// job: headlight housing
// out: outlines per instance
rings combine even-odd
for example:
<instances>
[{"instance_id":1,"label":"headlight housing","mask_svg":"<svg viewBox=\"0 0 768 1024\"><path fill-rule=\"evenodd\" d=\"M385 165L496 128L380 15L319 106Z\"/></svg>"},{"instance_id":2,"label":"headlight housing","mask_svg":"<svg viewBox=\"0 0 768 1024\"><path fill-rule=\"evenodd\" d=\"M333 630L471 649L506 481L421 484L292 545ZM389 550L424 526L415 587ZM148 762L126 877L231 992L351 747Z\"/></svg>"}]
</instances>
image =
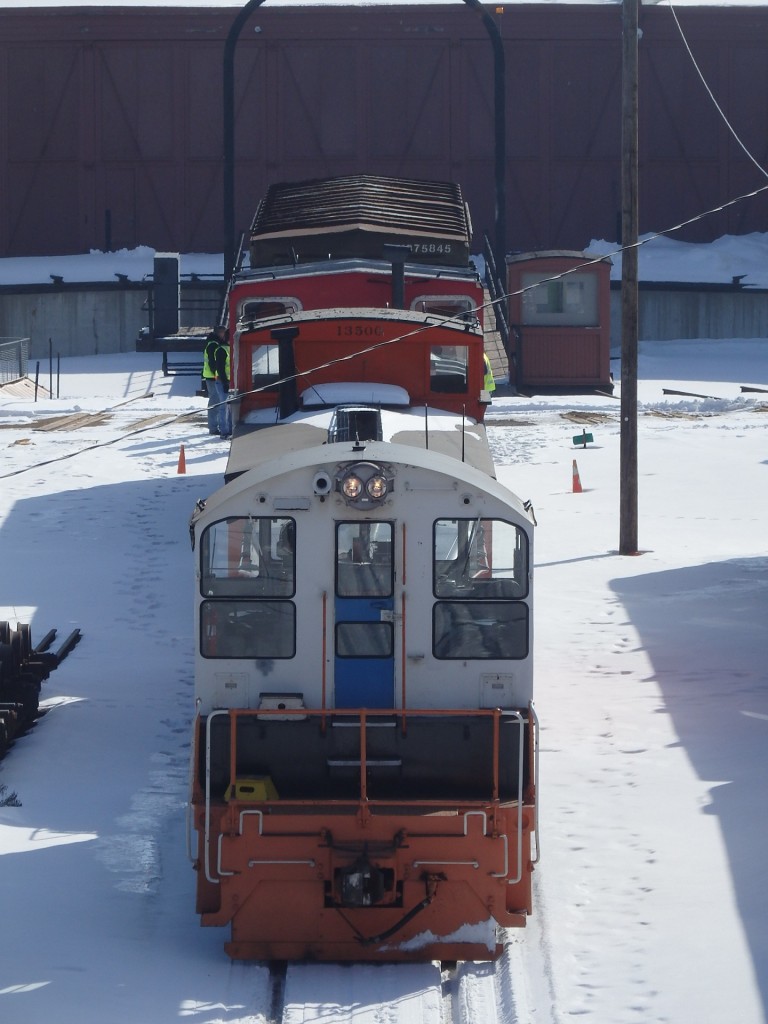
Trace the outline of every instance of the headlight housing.
<instances>
[{"instance_id":1,"label":"headlight housing","mask_svg":"<svg viewBox=\"0 0 768 1024\"><path fill-rule=\"evenodd\" d=\"M336 488L348 505L357 508L368 508L383 504L393 489L394 476L388 468L374 463L362 462L340 467L336 475Z\"/></svg>"}]
</instances>

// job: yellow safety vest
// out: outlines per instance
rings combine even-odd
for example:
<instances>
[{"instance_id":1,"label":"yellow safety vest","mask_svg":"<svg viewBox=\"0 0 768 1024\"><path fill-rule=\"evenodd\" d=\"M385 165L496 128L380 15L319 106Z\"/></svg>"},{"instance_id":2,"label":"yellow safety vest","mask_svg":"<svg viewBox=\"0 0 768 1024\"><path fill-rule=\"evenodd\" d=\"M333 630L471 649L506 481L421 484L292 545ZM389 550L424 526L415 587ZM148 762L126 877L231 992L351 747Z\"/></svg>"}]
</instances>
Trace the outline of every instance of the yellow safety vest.
<instances>
[{"instance_id":1,"label":"yellow safety vest","mask_svg":"<svg viewBox=\"0 0 768 1024\"><path fill-rule=\"evenodd\" d=\"M216 375L215 368L215 353L220 342L218 338L214 337L207 340L204 350L204 355L202 373L203 379L215 379Z\"/></svg>"},{"instance_id":2,"label":"yellow safety vest","mask_svg":"<svg viewBox=\"0 0 768 1024\"><path fill-rule=\"evenodd\" d=\"M487 392L492 392L496 389L495 381L488 355L484 353L485 374L483 387Z\"/></svg>"}]
</instances>

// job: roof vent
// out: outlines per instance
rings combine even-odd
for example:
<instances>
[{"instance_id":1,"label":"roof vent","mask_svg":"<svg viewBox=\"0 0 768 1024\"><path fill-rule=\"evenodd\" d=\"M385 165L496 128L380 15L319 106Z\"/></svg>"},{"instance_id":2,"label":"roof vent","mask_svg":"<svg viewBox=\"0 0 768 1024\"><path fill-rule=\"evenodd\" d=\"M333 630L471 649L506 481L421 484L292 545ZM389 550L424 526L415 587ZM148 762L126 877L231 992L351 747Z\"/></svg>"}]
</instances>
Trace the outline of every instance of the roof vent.
<instances>
[{"instance_id":1,"label":"roof vent","mask_svg":"<svg viewBox=\"0 0 768 1024\"><path fill-rule=\"evenodd\" d=\"M383 439L381 412L378 408L355 406L339 406L335 411L328 430L328 443L342 442L379 441Z\"/></svg>"}]
</instances>

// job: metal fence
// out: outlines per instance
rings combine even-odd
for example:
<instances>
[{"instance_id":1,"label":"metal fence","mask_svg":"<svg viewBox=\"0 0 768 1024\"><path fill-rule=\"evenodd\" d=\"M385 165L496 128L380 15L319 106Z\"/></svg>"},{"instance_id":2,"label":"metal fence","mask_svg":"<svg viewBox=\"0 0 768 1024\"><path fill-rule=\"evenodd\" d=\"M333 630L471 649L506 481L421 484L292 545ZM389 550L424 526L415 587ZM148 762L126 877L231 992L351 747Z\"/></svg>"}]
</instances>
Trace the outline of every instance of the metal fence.
<instances>
[{"instance_id":1,"label":"metal fence","mask_svg":"<svg viewBox=\"0 0 768 1024\"><path fill-rule=\"evenodd\" d=\"M26 377L28 364L30 338L0 338L0 385Z\"/></svg>"}]
</instances>

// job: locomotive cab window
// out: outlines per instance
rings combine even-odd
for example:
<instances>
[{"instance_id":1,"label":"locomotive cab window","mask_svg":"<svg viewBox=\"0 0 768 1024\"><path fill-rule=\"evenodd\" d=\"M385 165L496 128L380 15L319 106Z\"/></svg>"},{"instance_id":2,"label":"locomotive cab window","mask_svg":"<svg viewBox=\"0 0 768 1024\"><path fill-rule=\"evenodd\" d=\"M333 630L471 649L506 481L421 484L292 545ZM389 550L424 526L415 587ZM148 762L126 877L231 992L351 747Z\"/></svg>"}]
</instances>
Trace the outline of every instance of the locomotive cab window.
<instances>
[{"instance_id":1,"label":"locomotive cab window","mask_svg":"<svg viewBox=\"0 0 768 1024\"><path fill-rule=\"evenodd\" d=\"M254 387L270 385L276 383L279 378L279 353L277 344L254 345L251 349L251 379Z\"/></svg>"},{"instance_id":2,"label":"locomotive cab window","mask_svg":"<svg viewBox=\"0 0 768 1024\"><path fill-rule=\"evenodd\" d=\"M502 520L477 518L473 519L444 519L435 521L433 537L433 590L437 601L433 608L433 653L437 659L524 659L529 654L529 610L522 600L528 594L528 548L526 534L514 525Z\"/></svg>"},{"instance_id":3,"label":"locomotive cab window","mask_svg":"<svg viewBox=\"0 0 768 1024\"><path fill-rule=\"evenodd\" d=\"M430 349L430 391L437 393L466 393L468 385L468 346L455 346L433 345Z\"/></svg>"},{"instance_id":4,"label":"locomotive cab window","mask_svg":"<svg viewBox=\"0 0 768 1024\"><path fill-rule=\"evenodd\" d=\"M477 316L472 299L467 296L453 296L427 295L419 298L412 303L412 308L417 311L452 318L457 318L465 322L476 322Z\"/></svg>"},{"instance_id":5,"label":"locomotive cab window","mask_svg":"<svg viewBox=\"0 0 768 1024\"><path fill-rule=\"evenodd\" d=\"M435 521L433 555L434 593L437 598L487 599L492 597L518 600L526 596L528 587L528 563L527 540L525 533L513 524L499 519L444 519Z\"/></svg>"},{"instance_id":6,"label":"locomotive cab window","mask_svg":"<svg viewBox=\"0 0 768 1024\"><path fill-rule=\"evenodd\" d=\"M202 656L212 658L289 658L295 655L296 640L295 605L288 598L295 593L295 521L287 517L231 517L214 523L203 533L200 550L200 588L206 600L201 604L200 639Z\"/></svg>"},{"instance_id":7,"label":"locomotive cab window","mask_svg":"<svg viewBox=\"0 0 768 1024\"><path fill-rule=\"evenodd\" d=\"M393 592L393 563L392 552L393 524L389 522L367 522L338 522L336 529L336 595L343 598L370 597L390 597Z\"/></svg>"},{"instance_id":8,"label":"locomotive cab window","mask_svg":"<svg viewBox=\"0 0 768 1024\"><path fill-rule=\"evenodd\" d=\"M207 597L237 596L242 597L287 597L293 595L295 588L295 520L285 517L231 517L213 524L204 532L201 544L200 584L202 594Z\"/></svg>"},{"instance_id":9,"label":"locomotive cab window","mask_svg":"<svg viewBox=\"0 0 768 1024\"><path fill-rule=\"evenodd\" d=\"M201 654L207 658L232 658L265 659L292 658L296 651L296 636L295 605L290 601L259 600L255 601L235 600L203 601L200 613Z\"/></svg>"},{"instance_id":10,"label":"locomotive cab window","mask_svg":"<svg viewBox=\"0 0 768 1024\"><path fill-rule=\"evenodd\" d=\"M339 658L380 658L391 657L393 652L393 626L391 622L341 622L336 625L336 653Z\"/></svg>"},{"instance_id":11,"label":"locomotive cab window","mask_svg":"<svg viewBox=\"0 0 768 1024\"><path fill-rule=\"evenodd\" d=\"M529 652L528 606L520 602L446 602L435 603L433 610L433 653L436 658L446 660L525 659Z\"/></svg>"}]
</instances>

